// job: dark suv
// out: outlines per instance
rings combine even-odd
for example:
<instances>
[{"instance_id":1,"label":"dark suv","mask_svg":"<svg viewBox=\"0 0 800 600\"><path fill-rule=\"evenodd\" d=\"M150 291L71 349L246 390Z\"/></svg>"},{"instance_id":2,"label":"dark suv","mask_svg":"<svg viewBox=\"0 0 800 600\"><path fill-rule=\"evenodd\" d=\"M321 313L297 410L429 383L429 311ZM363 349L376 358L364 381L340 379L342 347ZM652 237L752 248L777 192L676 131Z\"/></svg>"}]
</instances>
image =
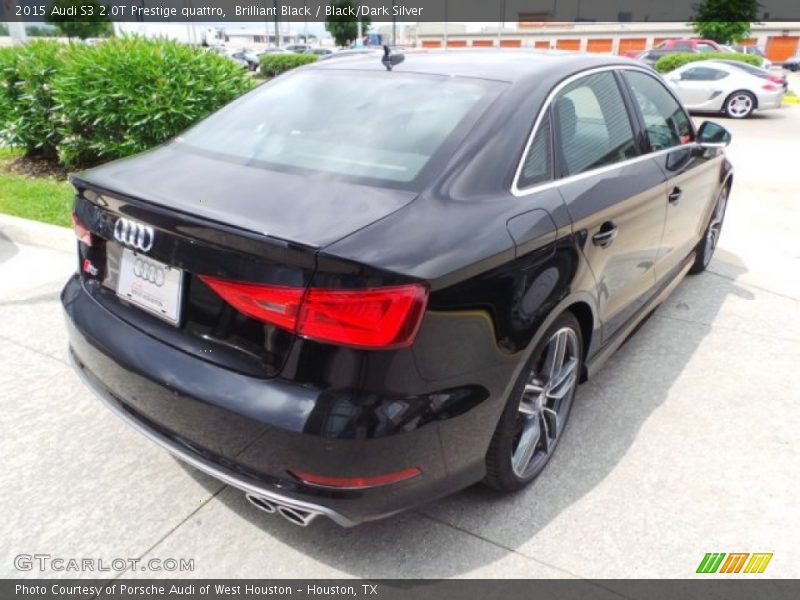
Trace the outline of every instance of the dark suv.
<instances>
[{"instance_id":1,"label":"dark suv","mask_svg":"<svg viewBox=\"0 0 800 600\"><path fill-rule=\"evenodd\" d=\"M121 418L182 460L246 492L253 505L302 525L323 514L344 526L384 517L482 481L502 491L520 490L541 472L562 437L577 390L687 274L704 270L717 244L733 173L722 151L730 135L712 122L696 130L679 101L655 73L628 59L569 54L444 52L406 56L367 56L325 61L280 76L240 98L163 147L74 176L78 269L61 293L76 371Z\"/></svg>"}]
</instances>

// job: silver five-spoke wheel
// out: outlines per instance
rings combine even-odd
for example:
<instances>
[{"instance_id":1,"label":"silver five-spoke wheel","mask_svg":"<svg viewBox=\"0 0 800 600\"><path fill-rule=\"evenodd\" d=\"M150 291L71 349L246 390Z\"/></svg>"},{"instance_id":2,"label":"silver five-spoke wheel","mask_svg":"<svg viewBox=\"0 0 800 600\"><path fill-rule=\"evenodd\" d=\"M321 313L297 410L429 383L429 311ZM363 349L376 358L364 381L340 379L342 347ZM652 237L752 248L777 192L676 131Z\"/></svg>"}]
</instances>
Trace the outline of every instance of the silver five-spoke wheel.
<instances>
[{"instance_id":1,"label":"silver five-spoke wheel","mask_svg":"<svg viewBox=\"0 0 800 600\"><path fill-rule=\"evenodd\" d=\"M549 457L561 432L579 376L580 350L578 339L574 331L568 327L562 327L551 336L545 347L541 358L531 371L519 402L517 418L517 430L513 446L511 463L514 474L521 479L527 479Z\"/></svg>"},{"instance_id":2,"label":"silver five-spoke wheel","mask_svg":"<svg viewBox=\"0 0 800 600\"><path fill-rule=\"evenodd\" d=\"M726 103L725 111L729 117L736 118L744 118L750 115L755 107L755 103L753 98L749 93L743 92L738 92L729 97Z\"/></svg>"},{"instance_id":3,"label":"silver five-spoke wheel","mask_svg":"<svg viewBox=\"0 0 800 600\"><path fill-rule=\"evenodd\" d=\"M728 199L727 189L723 189L719 196L706 233L703 251L703 265L708 265L718 244L727 205L727 197Z\"/></svg>"}]
</instances>

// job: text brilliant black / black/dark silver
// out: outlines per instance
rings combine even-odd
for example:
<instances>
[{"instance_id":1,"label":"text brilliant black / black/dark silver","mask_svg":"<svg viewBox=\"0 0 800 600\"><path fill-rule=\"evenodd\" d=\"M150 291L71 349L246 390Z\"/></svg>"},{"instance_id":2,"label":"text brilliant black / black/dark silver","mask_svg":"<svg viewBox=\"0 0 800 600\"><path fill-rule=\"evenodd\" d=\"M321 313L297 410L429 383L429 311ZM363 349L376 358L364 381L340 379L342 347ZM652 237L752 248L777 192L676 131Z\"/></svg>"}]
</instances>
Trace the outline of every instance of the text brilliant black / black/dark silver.
<instances>
[{"instance_id":1,"label":"text brilliant black / black/dark silver","mask_svg":"<svg viewBox=\"0 0 800 600\"><path fill-rule=\"evenodd\" d=\"M385 517L480 481L509 492L533 481L553 454L570 415L578 384L592 374L686 273L704 270L717 244L733 175L723 151L731 137L721 126L706 122L697 131L679 102L654 72L626 59L580 55L497 51L410 54L387 71L378 53L326 61L280 76L222 109L174 141L148 153L104 165L74 177L79 269L63 290L73 362L84 379L121 418L179 458L246 493L253 505L302 525L323 514L344 526ZM145 237L114 235L121 230L149 232Z\"/></svg>"}]
</instances>

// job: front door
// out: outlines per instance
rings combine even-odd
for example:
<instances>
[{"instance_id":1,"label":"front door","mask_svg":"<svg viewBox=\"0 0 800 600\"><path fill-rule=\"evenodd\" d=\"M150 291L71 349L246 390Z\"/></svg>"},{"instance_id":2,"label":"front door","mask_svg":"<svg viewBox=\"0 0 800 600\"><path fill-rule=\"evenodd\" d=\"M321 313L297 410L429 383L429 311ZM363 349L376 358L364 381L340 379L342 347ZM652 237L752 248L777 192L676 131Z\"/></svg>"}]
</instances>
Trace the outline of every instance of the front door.
<instances>
[{"instance_id":1,"label":"front door","mask_svg":"<svg viewBox=\"0 0 800 600\"><path fill-rule=\"evenodd\" d=\"M641 111L652 155L667 179L667 193L663 203L666 216L664 231L657 258L657 278L669 277L692 251L702 237L716 194L719 178L721 155L706 156L695 143L695 132L687 114L667 88L653 76L640 71L625 71L625 77L631 89L634 99Z\"/></svg>"},{"instance_id":2,"label":"front door","mask_svg":"<svg viewBox=\"0 0 800 600\"><path fill-rule=\"evenodd\" d=\"M597 282L597 304L602 322L602 338L607 339L620 329L649 298L655 288L655 264L664 225L665 176L654 160L641 155L641 148L636 142L632 122L616 79L610 70L584 76L566 85L554 100L556 150L562 184L560 189L578 235L584 237L583 251Z\"/></svg>"}]
</instances>

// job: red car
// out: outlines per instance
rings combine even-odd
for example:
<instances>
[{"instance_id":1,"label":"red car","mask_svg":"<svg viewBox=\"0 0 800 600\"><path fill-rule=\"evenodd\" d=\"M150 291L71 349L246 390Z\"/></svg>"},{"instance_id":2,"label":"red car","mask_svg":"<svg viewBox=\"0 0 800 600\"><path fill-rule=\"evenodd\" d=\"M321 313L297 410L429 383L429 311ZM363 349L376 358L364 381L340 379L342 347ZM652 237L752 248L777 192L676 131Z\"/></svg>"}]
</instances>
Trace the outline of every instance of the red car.
<instances>
[{"instance_id":1,"label":"red car","mask_svg":"<svg viewBox=\"0 0 800 600\"><path fill-rule=\"evenodd\" d=\"M700 52L709 52L722 51L722 48L715 42L711 40L691 38L685 38L683 39L671 39L663 41L645 53L649 57L648 63L653 64L657 59L666 54L676 52L687 52L691 53ZM632 58L642 58L640 51L629 51L622 54Z\"/></svg>"}]
</instances>

